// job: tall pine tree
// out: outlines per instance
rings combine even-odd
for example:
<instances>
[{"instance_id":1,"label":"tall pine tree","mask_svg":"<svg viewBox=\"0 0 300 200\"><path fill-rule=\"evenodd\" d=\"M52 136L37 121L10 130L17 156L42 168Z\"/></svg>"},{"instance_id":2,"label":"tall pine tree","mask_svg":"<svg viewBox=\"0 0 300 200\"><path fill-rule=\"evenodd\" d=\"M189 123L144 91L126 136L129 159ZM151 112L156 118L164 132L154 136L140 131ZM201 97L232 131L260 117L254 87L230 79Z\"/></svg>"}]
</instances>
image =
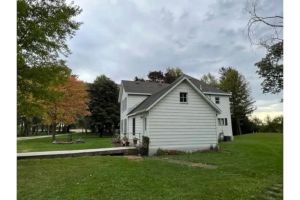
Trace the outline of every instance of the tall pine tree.
<instances>
[{"instance_id":1,"label":"tall pine tree","mask_svg":"<svg viewBox=\"0 0 300 200\"><path fill-rule=\"evenodd\" d=\"M231 67L227 67L227 68L222 67L219 71L220 75L219 86L219 88L226 92L231 92L232 94L230 98L231 107L231 111L233 126L237 130L233 131L237 134L241 134L242 133L241 128L241 120L245 119L247 115L252 113L255 109L254 105L254 102L250 95L250 92L249 85L244 76L241 74L235 69Z\"/></svg>"}]
</instances>

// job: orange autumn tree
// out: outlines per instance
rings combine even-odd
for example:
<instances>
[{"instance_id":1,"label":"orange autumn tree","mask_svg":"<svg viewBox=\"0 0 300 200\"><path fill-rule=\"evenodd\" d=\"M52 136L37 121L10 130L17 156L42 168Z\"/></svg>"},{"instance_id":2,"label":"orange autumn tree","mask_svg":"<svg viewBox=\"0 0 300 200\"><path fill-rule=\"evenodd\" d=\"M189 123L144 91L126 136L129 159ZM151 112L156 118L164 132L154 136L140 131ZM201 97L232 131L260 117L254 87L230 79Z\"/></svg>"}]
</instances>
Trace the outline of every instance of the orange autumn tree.
<instances>
[{"instance_id":1,"label":"orange autumn tree","mask_svg":"<svg viewBox=\"0 0 300 200\"><path fill-rule=\"evenodd\" d=\"M86 84L78 79L76 75L72 75L65 83L58 86L54 89L61 93L61 95L47 105L47 109L48 111L45 120L51 123L52 127L52 140L55 141L56 127L59 122L65 125L69 125L75 123L79 116L86 116L90 114L88 110L88 105L89 97Z\"/></svg>"}]
</instances>

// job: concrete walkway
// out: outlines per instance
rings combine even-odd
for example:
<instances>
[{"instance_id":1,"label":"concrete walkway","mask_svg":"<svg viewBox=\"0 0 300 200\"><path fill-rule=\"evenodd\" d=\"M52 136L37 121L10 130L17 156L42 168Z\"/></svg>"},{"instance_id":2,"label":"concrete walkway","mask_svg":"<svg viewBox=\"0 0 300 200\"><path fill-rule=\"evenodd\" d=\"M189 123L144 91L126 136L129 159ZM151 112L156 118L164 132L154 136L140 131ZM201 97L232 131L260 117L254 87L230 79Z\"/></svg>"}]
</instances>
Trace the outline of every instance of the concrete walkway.
<instances>
[{"instance_id":1,"label":"concrete walkway","mask_svg":"<svg viewBox=\"0 0 300 200\"><path fill-rule=\"evenodd\" d=\"M115 147L113 148L104 148L94 149L74 150L53 151L33 152L21 153L17 153L17 159L36 158L48 158L67 157L82 156L103 155L137 155L137 148L135 147Z\"/></svg>"}]
</instances>

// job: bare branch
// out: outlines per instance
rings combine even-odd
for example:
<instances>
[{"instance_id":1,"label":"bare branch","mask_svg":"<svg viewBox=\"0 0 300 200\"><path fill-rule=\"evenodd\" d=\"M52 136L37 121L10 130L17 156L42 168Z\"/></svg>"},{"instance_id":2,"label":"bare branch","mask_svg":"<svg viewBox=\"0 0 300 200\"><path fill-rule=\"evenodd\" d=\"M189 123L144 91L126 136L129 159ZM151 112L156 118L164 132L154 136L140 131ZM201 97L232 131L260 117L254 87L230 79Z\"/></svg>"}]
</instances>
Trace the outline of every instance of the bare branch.
<instances>
[{"instance_id":1,"label":"bare branch","mask_svg":"<svg viewBox=\"0 0 300 200\"><path fill-rule=\"evenodd\" d=\"M247 29L249 41L250 41L252 45L254 43L252 38L254 34L253 30L255 25L263 24L264 25L272 28L275 36L271 36L269 39L265 39L265 44L268 42L273 42L277 40L282 41L283 39L279 37L279 34L277 29L282 29L283 27L283 17L278 15L270 16L259 16L257 13L257 2L256 0L252 0L250 6L246 8L249 14L250 14L250 18L247 24ZM262 44L262 41L259 43Z\"/></svg>"}]
</instances>

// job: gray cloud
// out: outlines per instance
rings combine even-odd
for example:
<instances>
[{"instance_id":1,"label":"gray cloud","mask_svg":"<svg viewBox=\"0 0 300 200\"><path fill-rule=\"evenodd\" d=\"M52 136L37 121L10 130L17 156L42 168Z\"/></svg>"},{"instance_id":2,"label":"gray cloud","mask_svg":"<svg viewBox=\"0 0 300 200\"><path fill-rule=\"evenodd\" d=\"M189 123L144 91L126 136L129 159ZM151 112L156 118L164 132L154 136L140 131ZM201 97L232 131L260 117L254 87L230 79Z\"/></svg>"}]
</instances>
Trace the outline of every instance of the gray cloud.
<instances>
[{"instance_id":1,"label":"gray cloud","mask_svg":"<svg viewBox=\"0 0 300 200\"><path fill-rule=\"evenodd\" d=\"M209 72L218 76L218 69L223 66L232 66L238 69L249 80L253 98L258 101L279 101L282 95L263 95L260 86L261 81L256 73L254 63L260 60L265 54L265 50L256 46L251 45L247 37L247 31L246 27L249 16L246 11L247 1L233 0L209 0L201 1L195 0L187 1L177 0L163 1L155 0L151 1L131 0L96 0L82 1L78 0L74 2L84 9L78 20L84 23L73 39L68 42L73 53L67 60L74 73L86 81L92 82L99 75L104 74L117 82L123 79L132 79L136 76L146 76L150 70L163 70L167 67L179 66L186 73L198 78ZM266 16L276 14L282 14L282 0L264 0L259 2L262 8L259 12ZM267 33L265 27L258 27L257 34L261 35ZM281 105L273 108L277 111L283 110Z\"/></svg>"}]
</instances>

